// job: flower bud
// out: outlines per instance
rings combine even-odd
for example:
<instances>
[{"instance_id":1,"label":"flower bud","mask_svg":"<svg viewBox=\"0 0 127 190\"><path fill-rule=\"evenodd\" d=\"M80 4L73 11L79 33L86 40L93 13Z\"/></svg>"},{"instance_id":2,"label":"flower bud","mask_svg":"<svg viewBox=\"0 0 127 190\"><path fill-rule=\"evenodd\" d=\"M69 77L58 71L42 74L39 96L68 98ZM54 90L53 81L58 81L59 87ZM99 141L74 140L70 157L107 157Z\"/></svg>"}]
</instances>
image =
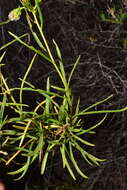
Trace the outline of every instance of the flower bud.
<instances>
[{"instance_id":1,"label":"flower bud","mask_svg":"<svg viewBox=\"0 0 127 190\"><path fill-rule=\"evenodd\" d=\"M18 8L14 9L9 13L8 18L10 21L15 21L19 20L22 12L21 13L22 8Z\"/></svg>"},{"instance_id":2,"label":"flower bud","mask_svg":"<svg viewBox=\"0 0 127 190\"><path fill-rule=\"evenodd\" d=\"M31 0L23 0L21 1L23 6L28 10L31 12L33 9L33 7L31 3Z\"/></svg>"}]
</instances>

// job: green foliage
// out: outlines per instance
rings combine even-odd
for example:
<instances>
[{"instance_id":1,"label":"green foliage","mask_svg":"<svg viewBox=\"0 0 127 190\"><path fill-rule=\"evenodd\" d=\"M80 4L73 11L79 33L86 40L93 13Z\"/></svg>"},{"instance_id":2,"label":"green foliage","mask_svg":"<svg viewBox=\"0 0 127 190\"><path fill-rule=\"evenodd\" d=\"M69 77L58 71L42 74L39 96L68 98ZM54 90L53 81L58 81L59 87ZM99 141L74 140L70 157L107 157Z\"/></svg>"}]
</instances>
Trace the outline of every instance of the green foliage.
<instances>
[{"instance_id":1,"label":"green foliage","mask_svg":"<svg viewBox=\"0 0 127 190\"><path fill-rule=\"evenodd\" d=\"M117 10L115 6L111 8L108 8L107 13L108 14L106 14L102 12L100 15L100 17L103 22L107 22L115 24L124 24L124 22L125 22L127 18L127 14L126 11L122 10L124 9ZM119 42L123 45L121 46L126 49L127 47L127 37L125 37ZM126 4L126 1L123 0L123 3Z\"/></svg>"},{"instance_id":2,"label":"green foliage","mask_svg":"<svg viewBox=\"0 0 127 190\"><path fill-rule=\"evenodd\" d=\"M54 48L57 54L58 61L55 60L45 37L43 30L43 22L42 13L39 5L40 1L35 0L35 5L28 4L23 4L31 1L26 0L22 1L22 7L19 9L25 10L27 22L34 39L38 46L38 49L24 42L22 38L26 37L30 34L24 34L19 37L11 32L8 33L15 39L0 48L1 51L16 41L17 41L25 46L35 53L22 79L20 79L21 83L20 88L9 88L7 82L2 73L0 73L1 77L1 92L2 100L0 103L0 117L1 137L3 140L3 149L9 150L13 150L12 154L2 159L7 165L14 163L19 169L9 172L10 175L18 175L17 180L21 179L26 173L32 163L37 159L40 165L41 174L44 174L48 160L55 155L56 150L62 158L63 168L67 168L67 169L74 180L76 179L75 171L84 178L87 179L87 175L80 169L75 156L76 152L79 152L84 161L91 165L99 165L99 163L105 161L104 159L100 159L87 152L84 147L88 146L89 148L95 146L93 143L84 139L84 134L95 134L95 129L103 123L107 117L108 113L127 111L127 107L119 110L100 110L96 111L94 108L110 99L112 95L90 106L83 110L80 110L80 98L77 102L76 107L74 104L74 98L70 88L70 84L74 71L80 60L80 55L77 59L67 79L61 52L57 44L53 39ZM55 68L62 83L62 86L55 86L50 82L50 78L47 78L46 90L36 88L26 80L28 76L37 56L48 61ZM30 92L42 97L42 101L37 103L34 109L29 105L23 103L24 92ZM91 115L94 114L102 114L102 119L90 127L83 126L83 119L79 116L87 115ZM4 112L8 106L15 117L7 117ZM14 91L18 92L19 98L18 96L19 101L16 101L14 95ZM37 27L39 35L32 29ZM4 59L4 54L1 55L0 61Z\"/></svg>"},{"instance_id":3,"label":"green foliage","mask_svg":"<svg viewBox=\"0 0 127 190\"><path fill-rule=\"evenodd\" d=\"M107 22L119 24L124 24L122 23L126 20L124 19L127 19L127 13L125 12L121 9L118 11L117 11L115 6L111 8L108 8L107 13L109 14L106 14L102 12L100 15L101 20L105 22Z\"/></svg>"}]
</instances>

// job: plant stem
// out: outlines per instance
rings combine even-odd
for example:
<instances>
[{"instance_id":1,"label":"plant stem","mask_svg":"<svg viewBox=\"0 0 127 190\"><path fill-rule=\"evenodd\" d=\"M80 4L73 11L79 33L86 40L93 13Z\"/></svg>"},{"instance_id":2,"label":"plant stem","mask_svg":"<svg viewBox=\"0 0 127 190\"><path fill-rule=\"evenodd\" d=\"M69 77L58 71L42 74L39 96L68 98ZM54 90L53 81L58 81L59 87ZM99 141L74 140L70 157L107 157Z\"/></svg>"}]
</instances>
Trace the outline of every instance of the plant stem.
<instances>
[{"instance_id":1,"label":"plant stem","mask_svg":"<svg viewBox=\"0 0 127 190\"><path fill-rule=\"evenodd\" d=\"M66 91L66 95L68 100L69 105L72 106L71 103L70 91L68 83L65 81L56 63L51 52L48 44L44 34L42 30L42 28L39 24L36 14L36 13L34 10L32 13L35 21L35 25L36 24L41 36L46 48L48 53L51 60L51 62L55 68L57 72L61 79Z\"/></svg>"},{"instance_id":2,"label":"plant stem","mask_svg":"<svg viewBox=\"0 0 127 190\"><path fill-rule=\"evenodd\" d=\"M48 44L43 32L41 27L40 26L36 16L36 12L34 11L32 12L35 20L35 22L37 26L42 38L45 45L48 53L53 65L55 68L61 79L64 86L67 91L68 87L68 86L63 79L63 78L60 72L58 67L57 66L55 61L53 57Z\"/></svg>"}]
</instances>

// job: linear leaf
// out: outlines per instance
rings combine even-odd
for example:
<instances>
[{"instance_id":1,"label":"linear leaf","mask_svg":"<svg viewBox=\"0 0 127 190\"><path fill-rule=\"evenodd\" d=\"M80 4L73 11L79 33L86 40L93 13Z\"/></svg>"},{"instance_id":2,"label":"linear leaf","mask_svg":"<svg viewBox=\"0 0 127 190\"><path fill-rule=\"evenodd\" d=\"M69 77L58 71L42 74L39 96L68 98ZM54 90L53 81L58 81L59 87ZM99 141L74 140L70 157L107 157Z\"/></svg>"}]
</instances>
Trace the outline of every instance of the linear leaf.
<instances>
[{"instance_id":1,"label":"linear leaf","mask_svg":"<svg viewBox=\"0 0 127 190\"><path fill-rule=\"evenodd\" d=\"M26 165L24 165L24 166L17 170L16 171L8 172L9 175L13 175L18 174L24 171L26 167Z\"/></svg>"},{"instance_id":2,"label":"linear leaf","mask_svg":"<svg viewBox=\"0 0 127 190\"><path fill-rule=\"evenodd\" d=\"M63 164L63 168L65 168L65 166L66 166L70 174L75 181L76 179L72 170L66 158L65 147L64 143L61 148L60 146L61 155L62 155Z\"/></svg>"},{"instance_id":3,"label":"linear leaf","mask_svg":"<svg viewBox=\"0 0 127 190\"><path fill-rule=\"evenodd\" d=\"M75 111L75 115L78 115L79 111L80 98L79 98L77 103ZM74 125L79 117L78 116L76 117L72 120L72 124Z\"/></svg>"},{"instance_id":4,"label":"linear leaf","mask_svg":"<svg viewBox=\"0 0 127 190\"><path fill-rule=\"evenodd\" d=\"M77 146L74 146L78 149L76 150L79 150L83 157L89 165L93 165L93 163L92 163L88 160L86 154L86 150L85 152L83 148L81 148L81 147L77 142L73 143Z\"/></svg>"},{"instance_id":5,"label":"linear leaf","mask_svg":"<svg viewBox=\"0 0 127 190\"><path fill-rule=\"evenodd\" d=\"M60 151L62 156L63 166L64 169L66 165L66 160L65 149L65 145L63 144L61 148L60 146Z\"/></svg>"},{"instance_id":6,"label":"linear leaf","mask_svg":"<svg viewBox=\"0 0 127 190\"><path fill-rule=\"evenodd\" d=\"M10 172L7 174L13 175L18 174L22 172L22 175L18 178L14 179L16 180L20 180L26 173L30 165L30 158L31 158L28 154L27 159L27 161L25 165L21 168L15 171L11 172ZM32 142L28 151L27 149L28 153L29 152L31 151L33 144Z\"/></svg>"},{"instance_id":7,"label":"linear leaf","mask_svg":"<svg viewBox=\"0 0 127 190\"><path fill-rule=\"evenodd\" d=\"M43 95L44 96L48 98L52 98L51 97L47 95L50 95L55 96L63 99L63 97L56 93L52 92L48 92L45 90L39 89L35 89L27 87L24 87L23 90L25 91L29 91L38 92L38 93ZM11 89L11 91L18 90L20 90L20 88L15 88Z\"/></svg>"},{"instance_id":8,"label":"linear leaf","mask_svg":"<svg viewBox=\"0 0 127 190\"><path fill-rule=\"evenodd\" d=\"M33 156L32 161L33 162L39 154L40 153L42 152L43 147L45 143L44 141L43 132L42 133L40 137L36 148L33 152Z\"/></svg>"},{"instance_id":9,"label":"linear leaf","mask_svg":"<svg viewBox=\"0 0 127 190\"><path fill-rule=\"evenodd\" d=\"M74 166L77 171L82 177L87 179L88 177L82 172L78 166L76 161L75 161L72 149L72 145L69 141L69 145L70 157L72 162Z\"/></svg>"},{"instance_id":10,"label":"linear leaf","mask_svg":"<svg viewBox=\"0 0 127 190\"><path fill-rule=\"evenodd\" d=\"M106 159L100 159L87 152L83 148L81 148L81 146L78 143L75 142L76 147L81 153L85 160L91 165L93 165L93 162L94 164L99 165L99 163L98 162L103 162L106 161ZM89 158L87 159L87 158ZM90 159L88 160L88 159Z\"/></svg>"},{"instance_id":11,"label":"linear leaf","mask_svg":"<svg viewBox=\"0 0 127 190\"><path fill-rule=\"evenodd\" d=\"M95 145L77 136L73 134L73 137L77 140L81 142L86 145L91 146L95 146Z\"/></svg>"},{"instance_id":12,"label":"linear leaf","mask_svg":"<svg viewBox=\"0 0 127 190\"><path fill-rule=\"evenodd\" d=\"M2 128L2 124L4 120L3 117L4 119L4 113L6 102L6 95L3 95L3 99L2 103L3 103L0 108L0 130Z\"/></svg>"},{"instance_id":13,"label":"linear leaf","mask_svg":"<svg viewBox=\"0 0 127 190\"><path fill-rule=\"evenodd\" d=\"M51 85L52 88L62 92L66 92L65 88L61 88L56 86Z\"/></svg>"},{"instance_id":14,"label":"linear leaf","mask_svg":"<svg viewBox=\"0 0 127 190\"><path fill-rule=\"evenodd\" d=\"M47 161L49 153L49 152L55 145L56 144L51 144L50 146L49 144L45 153L44 157L42 161L41 168L41 174L43 175L45 171Z\"/></svg>"},{"instance_id":15,"label":"linear leaf","mask_svg":"<svg viewBox=\"0 0 127 190\"><path fill-rule=\"evenodd\" d=\"M5 55L6 51L0 56L0 63L1 63Z\"/></svg>"},{"instance_id":16,"label":"linear leaf","mask_svg":"<svg viewBox=\"0 0 127 190\"><path fill-rule=\"evenodd\" d=\"M105 159L100 159L88 153L86 154L89 159L95 164L99 166L99 163L97 162L103 162L107 160Z\"/></svg>"},{"instance_id":17,"label":"linear leaf","mask_svg":"<svg viewBox=\"0 0 127 190\"><path fill-rule=\"evenodd\" d=\"M78 116L85 115L99 114L112 113L116 113L123 112L127 110L127 106L121 109L113 110L102 110L87 112L83 113L79 113Z\"/></svg>"},{"instance_id":18,"label":"linear leaf","mask_svg":"<svg viewBox=\"0 0 127 190\"><path fill-rule=\"evenodd\" d=\"M43 28L43 18L42 11L39 5L39 2L36 0L35 0L35 4L37 8L39 16L41 28Z\"/></svg>"},{"instance_id":19,"label":"linear leaf","mask_svg":"<svg viewBox=\"0 0 127 190\"><path fill-rule=\"evenodd\" d=\"M37 43L42 50L46 51L46 50L39 38L35 32L32 32L34 38Z\"/></svg>"},{"instance_id":20,"label":"linear leaf","mask_svg":"<svg viewBox=\"0 0 127 190\"><path fill-rule=\"evenodd\" d=\"M17 41L17 39L16 39L14 40L13 40L7 43L1 47L0 46L0 51L9 46ZM26 33L20 36L19 35L19 39L29 35L30 34Z\"/></svg>"},{"instance_id":21,"label":"linear leaf","mask_svg":"<svg viewBox=\"0 0 127 190\"><path fill-rule=\"evenodd\" d=\"M74 72L76 68L79 63L80 59L81 56L79 56L76 61L73 67L69 76L68 83L68 87L70 84L70 82Z\"/></svg>"},{"instance_id":22,"label":"linear leaf","mask_svg":"<svg viewBox=\"0 0 127 190\"><path fill-rule=\"evenodd\" d=\"M59 48L56 42L55 41L54 39L53 42L55 44L56 50L59 60L60 69L64 82L67 83L66 78L64 67L62 59L62 56Z\"/></svg>"},{"instance_id":23,"label":"linear leaf","mask_svg":"<svg viewBox=\"0 0 127 190\"><path fill-rule=\"evenodd\" d=\"M107 117L107 114L105 114L105 116L101 119L102 120L98 122L98 123L91 127L85 130L80 130L82 131L77 134L78 135L82 135L82 134L91 132L91 131L101 125Z\"/></svg>"},{"instance_id":24,"label":"linear leaf","mask_svg":"<svg viewBox=\"0 0 127 190\"><path fill-rule=\"evenodd\" d=\"M12 36L18 41L25 46L33 51L39 55L41 55L43 58L52 63L52 62L49 58L49 57L44 54L39 50L35 48L33 47L35 46L31 46L24 42L17 36L11 32L8 33Z\"/></svg>"},{"instance_id":25,"label":"linear leaf","mask_svg":"<svg viewBox=\"0 0 127 190\"><path fill-rule=\"evenodd\" d=\"M27 71L26 71L21 84L20 91L20 104L22 104L22 99L23 87L27 77L28 77L28 73L29 74L34 62L37 55L38 54L35 54L32 59L27 69ZM20 108L21 112L22 110L22 105Z\"/></svg>"},{"instance_id":26,"label":"linear leaf","mask_svg":"<svg viewBox=\"0 0 127 190\"><path fill-rule=\"evenodd\" d=\"M46 98L45 108L44 112L47 116L48 113L49 115L50 109L51 98L49 99L50 98ZM48 76L47 80L47 84L46 88L47 92L50 92L50 81Z\"/></svg>"},{"instance_id":27,"label":"linear leaf","mask_svg":"<svg viewBox=\"0 0 127 190\"><path fill-rule=\"evenodd\" d=\"M95 107L107 101L114 96L112 95L109 96L103 100L100 101L95 103L96 104L93 104L82 111L80 112L83 113L94 107ZM80 114L80 113L79 112L79 114Z\"/></svg>"}]
</instances>

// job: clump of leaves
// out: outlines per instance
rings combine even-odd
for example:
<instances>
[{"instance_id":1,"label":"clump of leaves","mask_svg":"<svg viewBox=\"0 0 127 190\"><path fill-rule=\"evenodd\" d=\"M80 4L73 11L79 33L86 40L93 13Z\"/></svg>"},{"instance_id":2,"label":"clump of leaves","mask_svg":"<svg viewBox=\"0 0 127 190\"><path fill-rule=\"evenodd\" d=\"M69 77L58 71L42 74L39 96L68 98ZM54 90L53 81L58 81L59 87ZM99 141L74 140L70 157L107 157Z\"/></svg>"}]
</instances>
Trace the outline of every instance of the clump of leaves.
<instances>
[{"instance_id":1,"label":"clump of leaves","mask_svg":"<svg viewBox=\"0 0 127 190\"><path fill-rule=\"evenodd\" d=\"M115 9L117 8L115 6L111 8L110 7L107 9L107 13L109 14L101 13L100 16L102 20L102 21L107 22L118 24L123 24L127 18L127 13L121 9L119 11Z\"/></svg>"},{"instance_id":2,"label":"clump of leaves","mask_svg":"<svg viewBox=\"0 0 127 190\"><path fill-rule=\"evenodd\" d=\"M28 36L26 33L19 37L11 32L8 33L15 39L0 48L2 50L16 41L17 41L30 49L35 53L23 78L19 80L22 82L20 88L9 88L7 82L7 81L0 72L1 78L1 92L2 100L0 103L0 116L1 128L2 148L3 156L2 160L7 165L13 162L19 169L8 173L12 175L20 175L17 179L21 179L26 173L32 163L38 160L40 164L41 174L44 174L47 163L49 157L53 156L58 151L62 159L63 168L67 168L74 181L76 178L73 169L84 178L88 178L87 176L79 167L75 157L75 149L79 152L82 158L90 165L95 164L97 165L105 159L100 159L89 153L84 149L84 145L91 147L95 146L94 144L84 139L84 134L95 134L95 129L105 121L108 113L119 112L125 111L127 107L117 110L99 110L97 111L93 108L109 100L112 96L112 95L90 106L83 110L80 110L80 97L77 101L76 107L74 104L74 98L70 88L70 84L74 71L80 60L80 55L77 59L72 69L68 78L67 78L61 53L57 43L53 40L55 50L57 54L58 61L55 60L45 37L43 30L43 16L39 4L42 1L36 0L34 5L28 4L23 4L31 1L29 0L21 0L22 6L20 9L21 11L25 10L27 21L32 35L38 45L38 49L28 44L21 39ZM62 86L56 86L50 83L50 79L48 76L45 90L36 88L26 80L28 76L37 56L48 61L56 70L62 83ZM31 105L24 104L23 100L24 94L27 91L31 92L42 97L42 101L38 103L31 112L29 108ZM91 115L93 114L102 114L102 119L90 127L84 126L82 125L83 119L79 116L87 115ZM8 106L15 117L7 117L4 112ZM14 93L16 90L19 95L19 102L15 100ZM39 37L33 29L33 25L35 25L39 32ZM3 54L0 59L1 62L5 54ZM3 149L7 149L6 156ZM12 154L8 154L10 150ZM17 162L16 158L20 158Z\"/></svg>"}]
</instances>

